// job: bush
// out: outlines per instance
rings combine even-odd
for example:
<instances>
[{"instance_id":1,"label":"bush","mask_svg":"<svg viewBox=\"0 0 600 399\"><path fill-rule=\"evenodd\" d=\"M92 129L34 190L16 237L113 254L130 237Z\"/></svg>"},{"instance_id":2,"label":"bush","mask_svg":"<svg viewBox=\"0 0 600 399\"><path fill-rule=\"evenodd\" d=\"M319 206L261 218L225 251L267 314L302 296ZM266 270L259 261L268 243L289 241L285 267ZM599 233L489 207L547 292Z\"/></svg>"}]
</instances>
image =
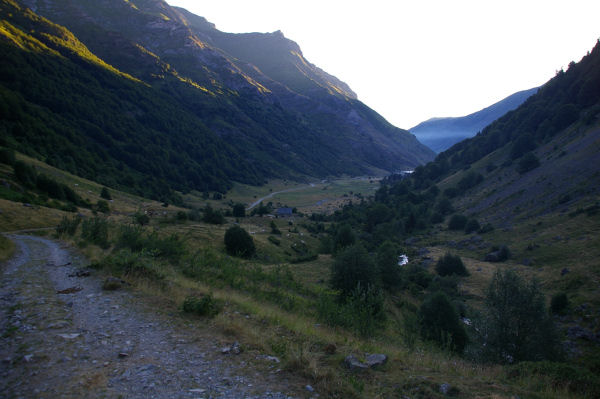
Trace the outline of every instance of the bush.
<instances>
[{"instance_id":1,"label":"bush","mask_svg":"<svg viewBox=\"0 0 600 399\"><path fill-rule=\"evenodd\" d=\"M13 166L14 173L17 180L25 186L32 188L35 186L36 182L37 174L34 168L22 161L16 161Z\"/></svg>"},{"instance_id":2,"label":"bush","mask_svg":"<svg viewBox=\"0 0 600 399\"><path fill-rule=\"evenodd\" d=\"M269 236L268 239L270 242L277 246L278 246L282 243L281 242L280 240L273 236Z\"/></svg>"},{"instance_id":3,"label":"bush","mask_svg":"<svg viewBox=\"0 0 600 399\"><path fill-rule=\"evenodd\" d=\"M474 325L474 331L479 335L481 356L481 360L502 363L512 363L529 360L554 360L560 356L559 343L554 325L546 309L544 296L535 280L526 282L513 271L509 270L497 270L494 275L487 290L485 304L485 311L482 319Z\"/></svg>"},{"instance_id":4,"label":"bush","mask_svg":"<svg viewBox=\"0 0 600 399\"><path fill-rule=\"evenodd\" d=\"M461 259L458 255L453 255L447 252L444 256L439 259L437 263L435 268L437 273L441 276L447 276L455 274L462 276L468 276L469 274L464 265Z\"/></svg>"},{"instance_id":5,"label":"bush","mask_svg":"<svg viewBox=\"0 0 600 399\"><path fill-rule=\"evenodd\" d=\"M331 286L335 289L340 290L342 296L349 296L358 287L362 290L366 290L370 287L379 286L378 274L373 264L370 256L363 246L357 244L349 247L338 254L332 266L331 277Z\"/></svg>"},{"instance_id":6,"label":"bush","mask_svg":"<svg viewBox=\"0 0 600 399\"><path fill-rule=\"evenodd\" d=\"M15 154L14 150L7 148L0 148L0 163L3 163L11 166L15 164L16 159L15 158Z\"/></svg>"},{"instance_id":7,"label":"bush","mask_svg":"<svg viewBox=\"0 0 600 399\"><path fill-rule=\"evenodd\" d=\"M144 213L138 212L136 212L133 216L135 222L142 226L143 226L149 223L150 221L150 219L148 215Z\"/></svg>"},{"instance_id":8,"label":"bush","mask_svg":"<svg viewBox=\"0 0 600 399\"><path fill-rule=\"evenodd\" d=\"M77 228L81 222L81 218L79 217L68 218L67 216L64 216L61 221L56 228L56 232L58 237L62 237L64 235L73 236L76 232Z\"/></svg>"},{"instance_id":9,"label":"bush","mask_svg":"<svg viewBox=\"0 0 600 399\"><path fill-rule=\"evenodd\" d=\"M245 208L244 204L238 203L234 205L232 211L232 216L235 217L245 217Z\"/></svg>"},{"instance_id":10,"label":"bush","mask_svg":"<svg viewBox=\"0 0 600 399\"><path fill-rule=\"evenodd\" d=\"M220 211L213 210L213 208L209 205L208 204L204 210L203 222L213 224L225 224L226 221L223 215Z\"/></svg>"},{"instance_id":11,"label":"bush","mask_svg":"<svg viewBox=\"0 0 600 399\"><path fill-rule=\"evenodd\" d=\"M106 214L110 213L110 209L107 201L102 200L98 200L96 207L97 211Z\"/></svg>"},{"instance_id":12,"label":"bush","mask_svg":"<svg viewBox=\"0 0 600 399\"><path fill-rule=\"evenodd\" d=\"M397 287L401 284L400 267L398 264L398 250L395 244L390 241L385 241L377 250L376 260L383 285L386 289L392 289Z\"/></svg>"},{"instance_id":13,"label":"bush","mask_svg":"<svg viewBox=\"0 0 600 399\"><path fill-rule=\"evenodd\" d=\"M523 156L521 160L519 162L517 166L517 171L519 174L523 174L540 166L540 163L538 159L534 154L530 152Z\"/></svg>"},{"instance_id":14,"label":"bush","mask_svg":"<svg viewBox=\"0 0 600 399\"><path fill-rule=\"evenodd\" d=\"M494 230L494 228L492 224L488 223L485 224L479 229L479 233L482 234L490 232Z\"/></svg>"},{"instance_id":15,"label":"bush","mask_svg":"<svg viewBox=\"0 0 600 399\"><path fill-rule=\"evenodd\" d=\"M271 234L281 235L281 231L278 228L274 221L271 221L270 226L271 230Z\"/></svg>"},{"instance_id":16,"label":"bush","mask_svg":"<svg viewBox=\"0 0 600 399\"><path fill-rule=\"evenodd\" d=\"M559 293L552 296L551 301L550 309L553 314L563 314L569 304L568 299L566 293L562 292L563 293Z\"/></svg>"},{"instance_id":17,"label":"bush","mask_svg":"<svg viewBox=\"0 0 600 399\"><path fill-rule=\"evenodd\" d=\"M103 187L100 193L100 197L106 200L112 200L112 197L107 187Z\"/></svg>"},{"instance_id":18,"label":"bush","mask_svg":"<svg viewBox=\"0 0 600 399\"><path fill-rule=\"evenodd\" d=\"M224 239L225 246L227 251L230 255L243 257L244 258L250 258L255 254L256 250L252 237L242 228L238 226L233 226L227 230Z\"/></svg>"},{"instance_id":19,"label":"bush","mask_svg":"<svg viewBox=\"0 0 600 399\"><path fill-rule=\"evenodd\" d=\"M84 220L82 224L82 238L87 241L91 243L95 244L105 249L109 247L108 238L108 224L107 219L96 217L90 219Z\"/></svg>"},{"instance_id":20,"label":"bush","mask_svg":"<svg viewBox=\"0 0 600 399\"><path fill-rule=\"evenodd\" d=\"M444 293L436 292L427 298L423 303L419 311L419 315L421 330L421 335L423 339L433 341L443 347L460 353L463 351L468 339L466 332L454 308Z\"/></svg>"},{"instance_id":21,"label":"bush","mask_svg":"<svg viewBox=\"0 0 600 399\"><path fill-rule=\"evenodd\" d=\"M378 329L381 328L386 319L384 309L384 298L380 290L373 287L364 290L357 288L341 301L333 295L326 293L321 294L317 303L317 312L318 318L328 325L335 326L341 326L350 330L364 337L373 336Z\"/></svg>"},{"instance_id":22,"label":"bush","mask_svg":"<svg viewBox=\"0 0 600 399\"><path fill-rule=\"evenodd\" d=\"M480 174L476 172L472 171L471 171L465 175L458 183L457 185L458 187L461 191L465 191L475 186L484 180L484 177Z\"/></svg>"},{"instance_id":23,"label":"bush","mask_svg":"<svg viewBox=\"0 0 600 399\"><path fill-rule=\"evenodd\" d=\"M213 298L211 294L207 294L199 298L192 296L186 297L182 305L182 310L187 313L193 313L200 316L213 317L217 315L222 309L222 304L218 301Z\"/></svg>"},{"instance_id":24,"label":"bush","mask_svg":"<svg viewBox=\"0 0 600 399\"><path fill-rule=\"evenodd\" d=\"M459 214L454 214L456 215L453 215L448 223L448 229L451 230L462 230L464 229L467 222L467 217L463 215Z\"/></svg>"},{"instance_id":25,"label":"bush","mask_svg":"<svg viewBox=\"0 0 600 399\"><path fill-rule=\"evenodd\" d=\"M466 234L469 234L473 232L477 232L480 228L480 226L479 222L475 219L469 219L466 224L465 226L465 230L464 230Z\"/></svg>"},{"instance_id":26,"label":"bush","mask_svg":"<svg viewBox=\"0 0 600 399\"><path fill-rule=\"evenodd\" d=\"M184 211L177 211L175 218L177 221L184 222L188 219L188 214Z\"/></svg>"},{"instance_id":27,"label":"bush","mask_svg":"<svg viewBox=\"0 0 600 399\"><path fill-rule=\"evenodd\" d=\"M338 230L335 236L333 244L333 253L336 254L340 251L345 248L353 245L356 241L356 237L352 229L349 225L342 225Z\"/></svg>"}]
</instances>

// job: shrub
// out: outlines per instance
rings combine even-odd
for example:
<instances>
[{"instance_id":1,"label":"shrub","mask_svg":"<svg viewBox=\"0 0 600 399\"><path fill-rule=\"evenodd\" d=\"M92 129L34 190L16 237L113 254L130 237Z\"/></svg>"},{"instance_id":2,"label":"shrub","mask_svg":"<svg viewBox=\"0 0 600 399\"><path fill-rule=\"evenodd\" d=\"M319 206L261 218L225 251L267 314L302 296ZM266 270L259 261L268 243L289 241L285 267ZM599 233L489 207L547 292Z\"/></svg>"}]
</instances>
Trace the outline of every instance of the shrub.
<instances>
[{"instance_id":1,"label":"shrub","mask_svg":"<svg viewBox=\"0 0 600 399\"><path fill-rule=\"evenodd\" d=\"M216 210L212 210L214 209L209 205L208 204L204 210L203 222L213 224L224 224L226 221L223 215L220 211Z\"/></svg>"},{"instance_id":2,"label":"shrub","mask_svg":"<svg viewBox=\"0 0 600 399\"><path fill-rule=\"evenodd\" d=\"M91 243L95 244L105 249L109 247L108 238L108 224L107 219L96 217L90 219L84 220L82 224L82 238L87 241Z\"/></svg>"},{"instance_id":3,"label":"shrub","mask_svg":"<svg viewBox=\"0 0 600 399\"><path fill-rule=\"evenodd\" d=\"M349 225L342 225L338 230L335 236L333 244L333 253L336 254L340 251L345 248L353 245L356 241L356 237L352 229Z\"/></svg>"},{"instance_id":4,"label":"shrub","mask_svg":"<svg viewBox=\"0 0 600 399\"><path fill-rule=\"evenodd\" d=\"M479 335L481 356L482 360L503 363L510 363L531 360L551 360L556 359L560 356L559 343L554 325L545 307L545 299L536 280L526 282L513 271L509 270L497 270L494 275L486 293L484 317L474 327L474 331Z\"/></svg>"},{"instance_id":5,"label":"shrub","mask_svg":"<svg viewBox=\"0 0 600 399\"><path fill-rule=\"evenodd\" d=\"M211 294L207 294L202 296L198 298L194 296L190 296L186 297L182 305L182 310L187 313L193 313L200 316L213 317L217 315L222 309L222 304L217 300L213 298Z\"/></svg>"},{"instance_id":6,"label":"shrub","mask_svg":"<svg viewBox=\"0 0 600 399\"><path fill-rule=\"evenodd\" d=\"M566 293L562 292L563 293L559 293L552 296L551 301L550 309L553 314L563 314L566 309L567 308L569 303L568 300Z\"/></svg>"},{"instance_id":7,"label":"shrub","mask_svg":"<svg viewBox=\"0 0 600 399\"><path fill-rule=\"evenodd\" d=\"M245 208L244 204L238 203L234 205L232 211L232 216L235 217L245 217Z\"/></svg>"},{"instance_id":8,"label":"shrub","mask_svg":"<svg viewBox=\"0 0 600 399\"><path fill-rule=\"evenodd\" d=\"M488 223L485 224L479 229L479 233L482 234L490 232L494 230L494 228L492 224Z\"/></svg>"},{"instance_id":9,"label":"shrub","mask_svg":"<svg viewBox=\"0 0 600 399\"><path fill-rule=\"evenodd\" d=\"M16 161L13 166L14 173L17 180L25 186L28 187L34 187L36 182L36 178L37 174L34 168L22 161Z\"/></svg>"},{"instance_id":10,"label":"shrub","mask_svg":"<svg viewBox=\"0 0 600 399\"><path fill-rule=\"evenodd\" d=\"M0 148L0 163L3 163L11 166L15 164L16 159L15 158L15 154L14 150L7 148Z\"/></svg>"},{"instance_id":11,"label":"shrub","mask_svg":"<svg viewBox=\"0 0 600 399\"><path fill-rule=\"evenodd\" d=\"M139 252L143 249L145 244L145 240L143 234L143 230L140 226L132 225L123 225L119 227L119 232L115 246L117 248L127 248L135 252Z\"/></svg>"},{"instance_id":12,"label":"shrub","mask_svg":"<svg viewBox=\"0 0 600 399\"><path fill-rule=\"evenodd\" d=\"M480 225L478 221L477 220L473 218L468 220L465 226L465 233L468 234L478 231L480 229Z\"/></svg>"},{"instance_id":13,"label":"shrub","mask_svg":"<svg viewBox=\"0 0 600 399\"><path fill-rule=\"evenodd\" d=\"M423 303L419 311L419 315L421 330L421 335L423 339L433 341L445 348L461 353L469 340L463 326L460 321L456 312L449 300L443 293L437 292L427 298Z\"/></svg>"},{"instance_id":14,"label":"shrub","mask_svg":"<svg viewBox=\"0 0 600 399\"><path fill-rule=\"evenodd\" d=\"M252 257L255 254L256 250L252 237L242 228L238 226L233 226L227 230L224 239L225 246L227 251L230 255L248 258Z\"/></svg>"},{"instance_id":15,"label":"shrub","mask_svg":"<svg viewBox=\"0 0 600 399\"><path fill-rule=\"evenodd\" d=\"M467 217L463 215L459 214L454 214L456 215L453 215L448 223L448 229L451 230L462 230L464 229L467 222Z\"/></svg>"},{"instance_id":16,"label":"shrub","mask_svg":"<svg viewBox=\"0 0 600 399\"><path fill-rule=\"evenodd\" d=\"M534 154L530 152L523 156L521 160L519 162L517 166L517 171L519 174L523 174L540 166L540 163L538 159Z\"/></svg>"},{"instance_id":17,"label":"shrub","mask_svg":"<svg viewBox=\"0 0 600 399\"><path fill-rule=\"evenodd\" d=\"M176 220L179 221L183 222L187 220L188 218L188 214L184 211L177 211L176 215L175 216Z\"/></svg>"},{"instance_id":18,"label":"shrub","mask_svg":"<svg viewBox=\"0 0 600 399\"><path fill-rule=\"evenodd\" d=\"M271 221L270 226L271 230L271 234L281 235L281 231L278 228L274 221Z\"/></svg>"},{"instance_id":19,"label":"shrub","mask_svg":"<svg viewBox=\"0 0 600 399\"><path fill-rule=\"evenodd\" d=\"M480 174L476 172L472 171L471 171L465 175L458 183L457 185L460 190L465 191L475 186L484 180L484 177Z\"/></svg>"},{"instance_id":20,"label":"shrub","mask_svg":"<svg viewBox=\"0 0 600 399\"><path fill-rule=\"evenodd\" d=\"M269 235L268 240L275 245L279 246L281 243L281 241L275 237L274 236L270 236Z\"/></svg>"},{"instance_id":21,"label":"shrub","mask_svg":"<svg viewBox=\"0 0 600 399\"><path fill-rule=\"evenodd\" d=\"M102 200L98 200L96 207L97 211L106 214L110 213L110 209L107 201Z\"/></svg>"},{"instance_id":22,"label":"shrub","mask_svg":"<svg viewBox=\"0 0 600 399\"><path fill-rule=\"evenodd\" d=\"M441 276L447 276L455 274L462 276L468 276L469 274L464 265L461 259L458 255L453 255L447 252L444 256L439 259L437 263L435 268L437 273Z\"/></svg>"},{"instance_id":23,"label":"shrub","mask_svg":"<svg viewBox=\"0 0 600 399\"><path fill-rule=\"evenodd\" d=\"M395 244L390 241L385 241L377 250L376 260L383 285L386 289L390 289L398 287L401 281L400 271L400 267L398 264L398 250Z\"/></svg>"},{"instance_id":24,"label":"shrub","mask_svg":"<svg viewBox=\"0 0 600 399\"><path fill-rule=\"evenodd\" d=\"M58 237L62 237L64 235L73 236L75 233L82 219L79 217L68 218L67 216L64 216L61 221L56 228L56 232Z\"/></svg>"},{"instance_id":25,"label":"shrub","mask_svg":"<svg viewBox=\"0 0 600 399\"><path fill-rule=\"evenodd\" d=\"M457 187L449 187L443 191L444 195L449 198L453 198L457 196L459 193L459 191Z\"/></svg>"},{"instance_id":26,"label":"shrub","mask_svg":"<svg viewBox=\"0 0 600 399\"><path fill-rule=\"evenodd\" d=\"M326 293L321 294L317 303L317 312L318 318L327 324L333 326L341 326L350 330L364 337L373 336L378 329L381 328L386 318L384 310L384 298L380 290L373 287L363 290L357 287L346 297L341 301L333 295Z\"/></svg>"},{"instance_id":27,"label":"shrub","mask_svg":"<svg viewBox=\"0 0 600 399\"><path fill-rule=\"evenodd\" d=\"M361 245L357 244L347 248L338 254L332 266L331 277L331 286L335 289L340 290L342 296L348 296L358 287L363 290L367 290L370 287L378 285L378 274L367 251Z\"/></svg>"},{"instance_id":28,"label":"shrub","mask_svg":"<svg viewBox=\"0 0 600 399\"><path fill-rule=\"evenodd\" d=\"M133 215L134 221L142 226L143 226L149 223L150 219L148 215L144 213L138 212L137 212Z\"/></svg>"},{"instance_id":29,"label":"shrub","mask_svg":"<svg viewBox=\"0 0 600 399\"><path fill-rule=\"evenodd\" d=\"M112 200L112 197L107 187L103 187L100 193L100 197L106 200Z\"/></svg>"}]
</instances>

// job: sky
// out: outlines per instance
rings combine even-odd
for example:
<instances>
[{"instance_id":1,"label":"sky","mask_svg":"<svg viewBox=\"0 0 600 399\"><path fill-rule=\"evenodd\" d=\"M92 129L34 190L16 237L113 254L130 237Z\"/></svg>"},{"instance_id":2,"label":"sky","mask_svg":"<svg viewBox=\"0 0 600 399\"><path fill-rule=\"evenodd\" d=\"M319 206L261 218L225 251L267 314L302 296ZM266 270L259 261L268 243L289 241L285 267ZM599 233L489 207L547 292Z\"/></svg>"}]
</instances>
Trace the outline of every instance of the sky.
<instances>
[{"instance_id":1,"label":"sky","mask_svg":"<svg viewBox=\"0 0 600 399\"><path fill-rule=\"evenodd\" d=\"M364 103L375 110L396 126L407 129L432 117L463 116L484 108L515 92L542 85L572 61L578 61L593 48L600 36L600 0L545 1L529 0L480 0L476 1L456 0L360 0L167 0L169 4L183 7L215 24L218 30L235 33L282 31L286 37L298 43L307 60L347 83Z\"/></svg>"}]
</instances>

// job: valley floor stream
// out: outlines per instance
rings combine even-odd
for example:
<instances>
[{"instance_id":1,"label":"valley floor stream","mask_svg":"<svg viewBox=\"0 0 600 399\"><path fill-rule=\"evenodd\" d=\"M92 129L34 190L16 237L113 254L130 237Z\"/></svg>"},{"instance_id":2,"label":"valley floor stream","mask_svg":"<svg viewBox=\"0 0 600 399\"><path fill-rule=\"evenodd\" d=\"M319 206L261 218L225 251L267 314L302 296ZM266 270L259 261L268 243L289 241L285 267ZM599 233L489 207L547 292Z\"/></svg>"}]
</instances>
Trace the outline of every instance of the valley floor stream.
<instances>
[{"instance_id":1,"label":"valley floor stream","mask_svg":"<svg viewBox=\"0 0 600 399\"><path fill-rule=\"evenodd\" d=\"M148 298L134 290L102 291L102 279L92 271L91 276L77 277L75 273L87 264L84 258L61 244L41 237L13 234L8 236L17 246L16 255L2 266L0 285L0 398L284 398L309 396L304 384L292 375L278 369L278 365L250 351L237 355L221 353L222 342L201 326L203 320L191 320L158 312Z\"/></svg>"}]
</instances>

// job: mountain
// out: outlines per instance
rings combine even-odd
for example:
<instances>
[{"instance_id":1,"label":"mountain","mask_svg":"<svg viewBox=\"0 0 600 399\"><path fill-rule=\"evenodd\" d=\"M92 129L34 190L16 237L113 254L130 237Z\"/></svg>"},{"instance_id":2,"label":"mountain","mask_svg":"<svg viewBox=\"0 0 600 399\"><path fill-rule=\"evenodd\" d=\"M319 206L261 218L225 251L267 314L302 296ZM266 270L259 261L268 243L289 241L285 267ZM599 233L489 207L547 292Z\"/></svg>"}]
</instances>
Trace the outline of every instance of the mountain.
<instances>
[{"instance_id":1,"label":"mountain","mask_svg":"<svg viewBox=\"0 0 600 399\"><path fill-rule=\"evenodd\" d=\"M474 113L461 117L452 117L432 118L421 123L408 130L412 133L424 144L433 150L438 153L447 149L456 143L466 138L472 137L482 129L503 115L519 106L528 98L537 92L538 88L531 89L522 91L515 93L492 105Z\"/></svg>"},{"instance_id":2,"label":"mountain","mask_svg":"<svg viewBox=\"0 0 600 399\"><path fill-rule=\"evenodd\" d=\"M18 3L12 0L1 0L0 12L3 28L0 32L3 59L0 77L0 101L9 117L1 119L0 128L3 132L2 144L84 177L153 198L173 197L172 191L207 190L225 191L233 180L258 185L270 177L298 178L346 174L355 175L414 167L433 158L433 153L408 132L394 127L360 101L347 85L308 62L297 44L278 33L230 34L218 31L205 19L159 0L119 1L28 0Z\"/></svg>"},{"instance_id":3,"label":"mountain","mask_svg":"<svg viewBox=\"0 0 600 399\"><path fill-rule=\"evenodd\" d=\"M416 169L413 175L419 180L439 183L443 187L452 187L451 193L460 199L461 208L469 213L481 215L497 223L510 225L515 218L527 219L570 207L586 207L596 203L600 194L600 177L598 170L600 159L600 46L600 41L579 63L571 62L567 71L561 71L521 105L490 124L474 137L461 141L438 155L434 161Z\"/></svg>"}]
</instances>

